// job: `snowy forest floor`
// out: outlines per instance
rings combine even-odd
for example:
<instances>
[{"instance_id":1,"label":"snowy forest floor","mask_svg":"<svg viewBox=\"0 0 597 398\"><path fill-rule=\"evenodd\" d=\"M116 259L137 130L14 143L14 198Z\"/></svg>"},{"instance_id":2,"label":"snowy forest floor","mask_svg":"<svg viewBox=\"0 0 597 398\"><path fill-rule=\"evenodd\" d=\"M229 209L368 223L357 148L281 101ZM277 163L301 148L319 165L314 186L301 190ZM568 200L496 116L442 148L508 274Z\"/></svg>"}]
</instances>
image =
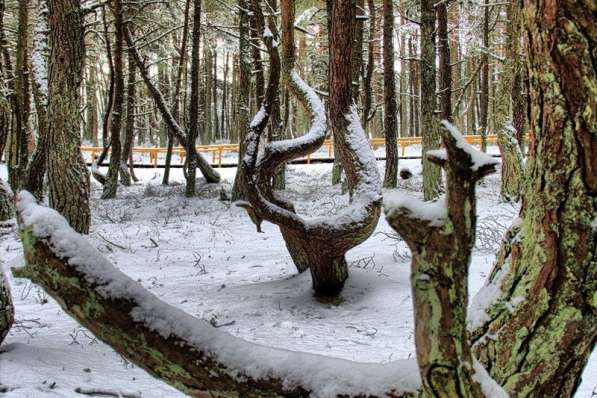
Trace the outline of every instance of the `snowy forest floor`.
<instances>
[{"instance_id":1,"label":"snowy forest floor","mask_svg":"<svg viewBox=\"0 0 597 398\"><path fill-rule=\"evenodd\" d=\"M185 199L182 170L174 169L169 187L161 186L162 169L136 170L141 181L129 188L119 187L118 200L100 201L101 186L92 183L92 227L89 240L121 270L136 279L162 299L239 337L260 344L366 362L385 362L414 356L412 301L409 281L410 255L406 244L398 238L382 217L373 236L363 244L349 252L350 275L343 293L343 301L337 305L323 304L313 299L309 272L297 276L277 226L264 222L262 234L257 233L245 211L219 199L220 186L199 184L197 198ZM57 303L36 286L10 276L9 268L23 263L22 249L15 230L0 237L0 265L8 275L15 301L17 322L0 351L0 395L8 397L80 397L76 389L96 389L134 397L178 397L182 394L133 365L96 339L61 310ZM478 190L478 234L470 274L470 294L475 295L490 272L503 231L517 215L518 207L499 202L499 174L484 179ZM288 167L286 195L293 199L300 213L318 216L332 214L347 203L347 196L331 185L331 164ZM597 357L595 353L587 365L577 398L597 396ZM421 191L420 160L402 160L399 168L407 167L415 174L411 180L399 182L400 189L419 197ZM228 189L234 177L235 169L223 169L222 174ZM0 165L0 176L6 178L6 166Z\"/></svg>"}]
</instances>

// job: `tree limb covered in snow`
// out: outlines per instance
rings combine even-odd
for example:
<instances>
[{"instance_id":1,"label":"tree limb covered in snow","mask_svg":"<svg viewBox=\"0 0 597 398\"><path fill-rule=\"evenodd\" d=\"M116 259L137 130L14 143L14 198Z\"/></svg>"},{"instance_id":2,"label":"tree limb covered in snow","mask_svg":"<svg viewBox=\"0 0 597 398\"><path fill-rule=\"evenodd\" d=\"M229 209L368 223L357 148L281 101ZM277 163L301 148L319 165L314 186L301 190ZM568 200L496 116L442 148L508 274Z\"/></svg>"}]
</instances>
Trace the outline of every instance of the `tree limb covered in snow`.
<instances>
[{"instance_id":1,"label":"tree limb covered in snow","mask_svg":"<svg viewBox=\"0 0 597 398\"><path fill-rule=\"evenodd\" d=\"M405 360L384 364L360 363L262 346L244 341L212 326L206 321L197 319L177 308L166 304L116 268L80 234L76 233L56 211L39 205L28 192L20 192L17 203L21 233L27 266L13 270L14 276L27 278L38 284L61 305L65 311L120 354L152 374L191 396L201 397L306 397L311 395L323 398L340 397L414 397L420 385L415 360Z\"/></svg>"},{"instance_id":2,"label":"tree limb covered in snow","mask_svg":"<svg viewBox=\"0 0 597 398\"><path fill-rule=\"evenodd\" d=\"M475 186L480 179L496 170L497 161L469 145L458 131L448 121L443 121L443 140L445 149L427 152L429 160L443 167L446 173L447 183L447 196L434 202L424 202L400 193L386 195L385 210L387 221L405 240L413 254L411 276L415 315L415 336L418 360L424 391L428 396L439 396L496 397L507 396L472 356L467 327L468 283L468 270L475 238L476 218Z\"/></svg>"}]
</instances>

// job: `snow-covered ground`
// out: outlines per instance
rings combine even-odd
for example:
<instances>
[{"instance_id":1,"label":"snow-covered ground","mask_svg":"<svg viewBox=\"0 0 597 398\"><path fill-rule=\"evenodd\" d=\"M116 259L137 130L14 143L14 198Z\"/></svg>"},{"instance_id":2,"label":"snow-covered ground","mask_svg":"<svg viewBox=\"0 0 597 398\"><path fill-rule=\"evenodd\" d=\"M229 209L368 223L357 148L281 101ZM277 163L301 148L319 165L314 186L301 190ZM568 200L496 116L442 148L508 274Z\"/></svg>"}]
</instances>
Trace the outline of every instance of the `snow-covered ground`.
<instances>
[{"instance_id":1,"label":"snow-covered ground","mask_svg":"<svg viewBox=\"0 0 597 398\"><path fill-rule=\"evenodd\" d=\"M263 345L366 362L387 362L414 355L412 307L409 280L409 252L404 242L394 239L395 234L382 217L373 236L363 244L349 252L350 274L340 305L323 304L313 299L309 274L297 275L277 227L264 222L264 234L259 234L244 211L219 200L219 187L199 184L197 198L185 199L181 168L173 170L171 187L160 186L162 169L136 170L141 182L129 188L120 187L118 200L100 201L100 187L94 183L92 192L93 220L90 241L119 268L166 301L232 334ZM14 232L0 237L0 265L8 274L15 302L17 323L0 350L0 394L7 397L77 397L76 388L99 389L141 397L178 397L182 394L131 364L95 338L63 312L42 290L26 281L12 278L7 269L23 262L21 244ZM499 202L499 175L493 175L482 182L479 191L479 233L471 269L470 294L476 294L490 270L502 232L517 214L517 207ZM287 173L287 195L295 201L299 212L315 216L333 213L347 203L347 197L330 184L331 164L290 166ZM597 387L597 356L593 355L585 371L583 382L575 397L590 398ZM420 160L401 160L400 168L407 167L416 175L412 180L400 182L400 189L418 196L421 189ZM221 170L224 179L229 183L233 181L235 168ZM0 176L4 178L7 170L0 164Z\"/></svg>"}]
</instances>

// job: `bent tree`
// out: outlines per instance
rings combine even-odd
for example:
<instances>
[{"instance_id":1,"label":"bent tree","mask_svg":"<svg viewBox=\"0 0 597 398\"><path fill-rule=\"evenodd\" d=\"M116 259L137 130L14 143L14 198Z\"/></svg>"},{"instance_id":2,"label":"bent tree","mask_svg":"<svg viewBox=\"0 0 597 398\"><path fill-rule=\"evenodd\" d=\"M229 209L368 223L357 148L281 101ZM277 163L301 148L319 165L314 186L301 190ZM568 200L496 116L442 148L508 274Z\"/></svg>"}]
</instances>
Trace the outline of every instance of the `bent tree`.
<instances>
[{"instance_id":1,"label":"bent tree","mask_svg":"<svg viewBox=\"0 0 597 398\"><path fill-rule=\"evenodd\" d=\"M597 39L594 9L588 2L557 2L538 0L525 2L523 17L527 38L527 66L530 78L531 124L529 150L520 219L511 229L488 283L499 291L476 324L472 324L474 351L493 377L514 396L571 396L579 384L582 371L595 344L597 333L597 154L597 79L593 53ZM477 302L481 303L488 298L482 293Z\"/></svg>"},{"instance_id":2,"label":"bent tree","mask_svg":"<svg viewBox=\"0 0 597 398\"><path fill-rule=\"evenodd\" d=\"M335 141L351 194L351 204L337 215L324 219L305 219L295 212L292 204L283 200L272 192L271 181L276 172L285 162L311 153L322 145L326 134L325 110L315 91L301 79L294 68L294 1L281 1L282 19L282 76L286 85L312 115L311 126L307 134L296 139L271 142L265 145L263 155L258 157L259 143L271 112L273 95L277 88L279 60L277 50L270 35L263 37L270 54L270 73L268 85L261 108L251 123L245 142L246 151L244 159L246 194L253 212L259 217L275 224L279 227L291 256L299 272L310 269L315 294L319 296L334 296L340 293L348 274L348 268L345 257L347 251L366 240L374 230L380 214L381 202L381 183L374 156L366 138L356 111L352 106L351 83L351 65L345 52L352 47L352 23L355 18L356 6L350 1L331 2L332 22L330 37L330 118ZM264 24L257 17L261 32Z\"/></svg>"}]
</instances>

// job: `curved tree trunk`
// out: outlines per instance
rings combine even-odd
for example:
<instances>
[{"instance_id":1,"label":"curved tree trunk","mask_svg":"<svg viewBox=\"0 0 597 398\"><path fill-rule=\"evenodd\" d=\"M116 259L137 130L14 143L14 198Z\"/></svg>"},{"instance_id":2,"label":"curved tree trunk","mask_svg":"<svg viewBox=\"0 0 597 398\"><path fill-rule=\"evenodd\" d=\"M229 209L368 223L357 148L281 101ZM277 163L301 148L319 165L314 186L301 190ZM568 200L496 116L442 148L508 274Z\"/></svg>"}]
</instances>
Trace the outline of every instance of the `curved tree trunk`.
<instances>
[{"instance_id":1,"label":"curved tree trunk","mask_svg":"<svg viewBox=\"0 0 597 398\"><path fill-rule=\"evenodd\" d=\"M470 325L474 332L475 352L494 378L513 396L546 396L571 397L578 386L583 369L595 344L597 333L597 235L595 216L597 209L597 118L595 111L597 79L592 51L597 40L594 9L586 2L556 2L538 0L526 1L523 15L527 38L527 63L530 79L531 109L531 131L527 175L520 218L510 231L488 284L490 290L499 289L499 296L488 306L481 305L488 290L482 290L475 301L482 315Z\"/></svg>"},{"instance_id":2,"label":"curved tree trunk","mask_svg":"<svg viewBox=\"0 0 597 398\"><path fill-rule=\"evenodd\" d=\"M49 204L65 217L75 230L81 233L88 233L90 219L89 198L89 175L80 152L80 126L79 122L80 102L80 88L82 81L83 65L81 61L85 57L83 14L79 0L49 0L50 49L49 68L48 130L49 144L48 164Z\"/></svg>"},{"instance_id":3,"label":"curved tree trunk","mask_svg":"<svg viewBox=\"0 0 597 398\"><path fill-rule=\"evenodd\" d=\"M294 40L294 4L287 0L282 2L282 48L283 52L282 75L287 86L312 115L310 131L302 137L291 140L270 142L264 148L263 155L258 158L259 141L268 120L271 109L271 92L277 90L279 59L270 36L264 39L270 53L270 76L268 86L260 112L253 118L245 144L247 152L244 158L246 172L247 196L250 202L250 210L260 219L264 219L279 226L299 273L310 267L316 296L335 296L339 294L348 275L345 253L368 238L373 231L379 218L381 201L381 186L375 159L367 141L355 109L352 105L351 87L352 83L351 64L346 62L346 49L350 48L352 29L351 22L355 15L355 5L352 1L328 2L328 9L333 14L330 44L330 111L333 130L340 159L346 174L348 186L353 200L349 207L338 214L323 220L311 221L303 218L295 213L293 205L272 194L270 182L273 174L284 162L313 152L324 143L326 132L325 109L316 93L298 75L295 69ZM258 25L264 26L258 13L254 13L258 16Z\"/></svg>"}]
</instances>

